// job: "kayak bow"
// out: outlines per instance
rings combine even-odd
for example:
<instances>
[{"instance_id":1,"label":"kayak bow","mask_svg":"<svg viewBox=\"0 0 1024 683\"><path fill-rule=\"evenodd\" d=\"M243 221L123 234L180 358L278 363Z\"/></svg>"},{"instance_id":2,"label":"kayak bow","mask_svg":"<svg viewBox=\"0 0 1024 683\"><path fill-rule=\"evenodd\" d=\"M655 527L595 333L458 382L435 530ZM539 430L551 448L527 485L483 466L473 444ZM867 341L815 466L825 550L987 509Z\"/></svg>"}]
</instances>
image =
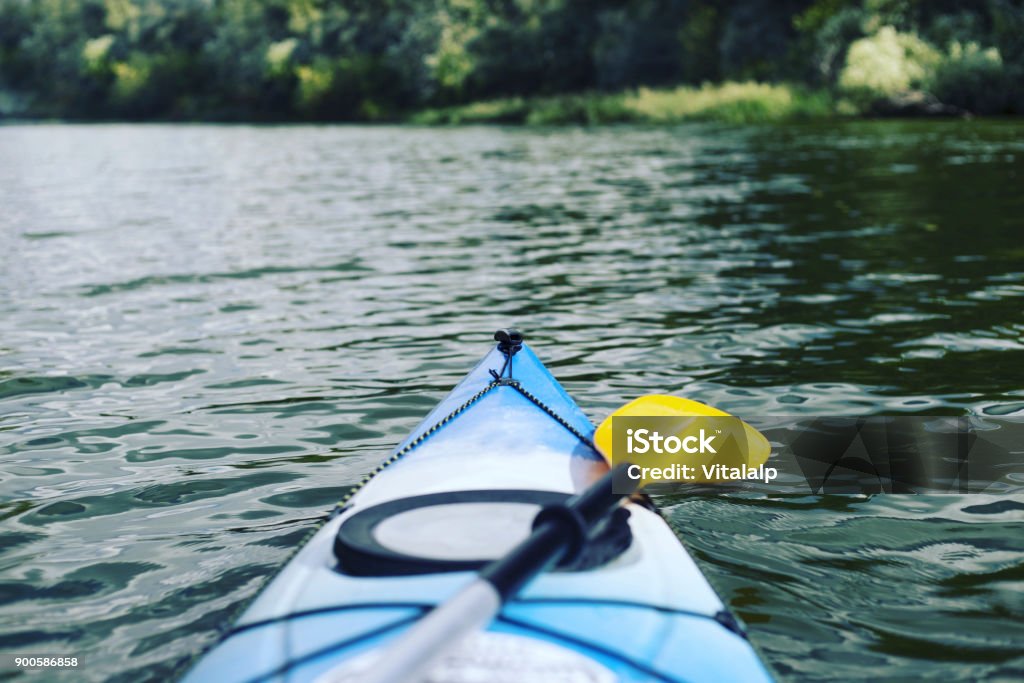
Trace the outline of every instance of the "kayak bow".
<instances>
[{"instance_id":1,"label":"kayak bow","mask_svg":"<svg viewBox=\"0 0 1024 683\"><path fill-rule=\"evenodd\" d=\"M388 656L389 649L433 608L452 599L488 564L505 555L529 536L534 518L542 508L557 509L605 475L609 468L591 442L595 428L520 337L505 332L499 343L399 446L393 455L358 487L247 609L238 622L186 677L186 682L358 680ZM597 524L586 541L559 553L558 565L510 595L495 619L480 616L482 631L452 644L431 666L424 680L436 682L659 681L768 681L772 680L740 628L661 516L643 505L631 502Z\"/></svg>"}]
</instances>

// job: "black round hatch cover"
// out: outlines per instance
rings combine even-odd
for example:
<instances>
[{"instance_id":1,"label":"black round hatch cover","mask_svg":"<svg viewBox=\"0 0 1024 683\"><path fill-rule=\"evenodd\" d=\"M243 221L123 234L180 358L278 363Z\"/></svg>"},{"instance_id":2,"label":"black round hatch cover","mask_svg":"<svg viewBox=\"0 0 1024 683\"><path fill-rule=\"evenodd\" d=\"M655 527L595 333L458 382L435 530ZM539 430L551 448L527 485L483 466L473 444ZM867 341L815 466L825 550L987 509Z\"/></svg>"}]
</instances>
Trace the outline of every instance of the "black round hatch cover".
<instances>
[{"instance_id":1,"label":"black round hatch cover","mask_svg":"<svg viewBox=\"0 0 1024 683\"><path fill-rule=\"evenodd\" d=\"M335 538L334 551L341 570L352 575L367 576L390 576L477 570L492 560L502 556L529 533L533 518L542 507L564 503L570 496L564 492L490 489L436 493L388 501L357 512L343 522ZM628 514L623 508L588 544L585 552L565 569L578 570L601 565L616 556L630 544Z\"/></svg>"}]
</instances>

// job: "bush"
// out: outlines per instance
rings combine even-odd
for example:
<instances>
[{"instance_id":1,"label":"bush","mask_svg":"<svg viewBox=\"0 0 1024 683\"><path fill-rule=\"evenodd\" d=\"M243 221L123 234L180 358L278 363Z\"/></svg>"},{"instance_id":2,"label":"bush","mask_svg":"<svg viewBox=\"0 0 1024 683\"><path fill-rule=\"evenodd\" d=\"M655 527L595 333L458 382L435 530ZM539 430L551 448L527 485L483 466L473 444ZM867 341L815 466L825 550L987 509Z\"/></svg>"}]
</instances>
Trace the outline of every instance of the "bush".
<instances>
[{"instance_id":1,"label":"bush","mask_svg":"<svg viewBox=\"0 0 1024 683\"><path fill-rule=\"evenodd\" d=\"M975 43L962 44L953 42L948 54L936 67L930 89L935 96L943 102L977 114L995 114L1010 113L1012 106L1011 97L1012 89L998 49L994 48L982 49Z\"/></svg>"},{"instance_id":2,"label":"bush","mask_svg":"<svg viewBox=\"0 0 1024 683\"><path fill-rule=\"evenodd\" d=\"M913 33L900 33L890 26L885 26L872 35L852 43L847 54L845 65L840 75L839 86L843 93L859 106L865 107L877 100L892 98L902 93L919 88L929 82L936 66L941 61L941 53Z\"/></svg>"},{"instance_id":3,"label":"bush","mask_svg":"<svg viewBox=\"0 0 1024 683\"><path fill-rule=\"evenodd\" d=\"M631 119L630 115L623 103L621 96L600 94L594 95L564 96L537 100L527 117L526 123L532 125L583 124L596 124L622 122Z\"/></svg>"},{"instance_id":4,"label":"bush","mask_svg":"<svg viewBox=\"0 0 1024 683\"><path fill-rule=\"evenodd\" d=\"M688 120L712 120L730 123L751 123L826 116L831 113L831 102L825 93L808 93L788 86L749 82L738 83L729 82L719 85L705 84L699 88L683 87L667 90L641 89L625 99L625 106L637 121L668 122Z\"/></svg>"},{"instance_id":5,"label":"bush","mask_svg":"<svg viewBox=\"0 0 1024 683\"><path fill-rule=\"evenodd\" d=\"M812 82L834 86L843 68L845 59L851 44L864 36L864 13L861 8L849 7L820 18L820 27L810 35L809 43L812 49L809 67L810 71L809 75Z\"/></svg>"},{"instance_id":6,"label":"bush","mask_svg":"<svg viewBox=\"0 0 1024 683\"><path fill-rule=\"evenodd\" d=\"M269 76L274 77L290 76L292 71L293 56L299 41L295 38L290 38L277 42L271 43L266 50L266 68Z\"/></svg>"},{"instance_id":7,"label":"bush","mask_svg":"<svg viewBox=\"0 0 1024 683\"><path fill-rule=\"evenodd\" d=\"M601 94L580 94L528 99L517 97L483 101L460 106L422 111L412 116L411 122L427 125L442 125L484 123L498 123L540 125L595 124L620 122L634 119L631 112L627 111L621 95Z\"/></svg>"},{"instance_id":8,"label":"bush","mask_svg":"<svg viewBox=\"0 0 1024 683\"><path fill-rule=\"evenodd\" d=\"M410 118L413 123L425 125L451 125L481 123L524 123L529 113L529 108L523 99L519 97L476 102L471 104L440 109L429 109L418 113Z\"/></svg>"},{"instance_id":9,"label":"bush","mask_svg":"<svg viewBox=\"0 0 1024 683\"><path fill-rule=\"evenodd\" d=\"M641 89L623 94L590 93L528 99L514 98L487 101L449 108L428 110L412 116L412 122L429 125L475 123L510 123L534 125L582 124L588 125L624 122L649 123L671 123L695 120L705 120L729 123L753 123L797 119L822 118L833 114L832 100L824 91L807 91L789 86L746 82L667 89Z\"/></svg>"},{"instance_id":10,"label":"bush","mask_svg":"<svg viewBox=\"0 0 1024 683\"><path fill-rule=\"evenodd\" d=\"M113 35L107 34L106 35L86 41L82 50L82 59L84 63L84 72L91 74L106 75L110 69L110 49L116 39Z\"/></svg>"},{"instance_id":11,"label":"bush","mask_svg":"<svg viewBox=\"0 0 1024 683\"><path fill-rule=\"evenodd\" d=\"M308 116L316 114L326 100L334 82L334 70L332 62L325 58L316 58L312 64L298 66L295 73L298 81L296 96L298 110Z\"/></svg>"}]
</instances>

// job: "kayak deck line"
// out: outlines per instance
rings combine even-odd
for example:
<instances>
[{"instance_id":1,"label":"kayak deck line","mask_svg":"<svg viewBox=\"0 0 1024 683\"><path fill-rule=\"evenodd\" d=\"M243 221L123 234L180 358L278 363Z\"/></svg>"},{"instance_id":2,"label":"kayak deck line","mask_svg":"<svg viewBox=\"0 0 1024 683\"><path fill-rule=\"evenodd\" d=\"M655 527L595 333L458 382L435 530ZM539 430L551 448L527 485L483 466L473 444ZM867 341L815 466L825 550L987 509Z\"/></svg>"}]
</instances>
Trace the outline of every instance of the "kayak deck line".
<instances>
[{"instance_id":1,"label":"kayak deck line","mask_svg":"<svg viewBox=\"0 0 1024 683\"><path fill-rule=\"evenodd\" d=\"M488 385L438 422L433 425L376 467L372 472L366 475L353 487L347 493L336 505L332 516L336 515L345 510L347 503L367 484L377 475L415 449L442 428L461 414L495 388L501 385L497 380Z\"/></svg>"},{"instance_id":2,"label":"kayak deck line","mask_svg":"<svg viewBox=\"0 0 1024 683\"><path fill-rule=\"evenodd\" d=\"M357 645L371 639L385 635L400 627L413 624L421 618L421 614L416 614L395 621L317 649L300 657L289 659L275 669L244 680L244 683L262 683L272 681L287 674L305 663L343 649Z\"/></svg>"},{"instance_id":3,"label":"kayak deck line","mask_svg":"<svg viewBox=\"0 0 1024 683\"><path fill-rule=\"evenodd\" d=\"M358 492L376 476L384 470L407 455L444 427L464 413L472 406L494 389L506 386L512 388L575 436L596 455L600 456L600 452L592 440L540 399L522 386L521 382L512 376L512 358L522 347L523 336L515 330L501 329L494 334L495 341L499 341L498 348L506 358L500 370L489 369L489 374L493 377L492 381L479 391L378 465L372 472L366 475L337 503L331 516L335 516L345 510L347 504ZM509 339L515 340L518 336L518 343L509 343Z\"/></svg>"},{"instance_id":4,"label":"kayak deck line","mask_svg":"<svg viewBox=\"0 0 1024 683\"><path fill-rule=\"evenodd\" d=\"M499 613L495 618L496 622L519 628L526 631L542 634L550 637L622 662L656 680L668 683L686 683L686 679L656 669L635 658L612 649L570 634L537 625ZM367 632L331 644L297 658L289 660L276 669L245 680L243 683L268 683L278 677L286 675L294 669L308 662L332 653L388 634L399 628L413 624L419 619L421 615L414 615L399 619Z\"/></svg>"},{"instance_id":5,"label":"kayak deck line","mask_svg":"<svg viewBox=\"0 0 1024 683\"><path fill-rule=\"evenodd\" d=\"M538 633L617 660L634 668L657 680L672 683L685 683L685 679L670 673L656 669L635 658L611 648L557 629L543 626L520 618L507 615L504 610L494 618L497 623L509 625L528 632ZM288 674L292 670L307 662L372 639L380 637L416 622L435 605L411 605L391 604L389 608L417 608L417 614L397 618L393 621L353 637L340 640L282 664L277 669L260 674L245 681L244 683L263 683ZM561 601L526 600L512 602L525 604L550 602L556 604ZM675 613L698 618L708 619L707 615L674 611ZM630 605L620 605L611 601L618 606L626 606L647 609L651 607L642 604Z\"/></svg>"},{"instance_id":6,"label":"kayak deck line","mask_svg":"<svg viewBox=\"0 0 1024 683\"><path fill-rule=\"evenodd\" d=\"M618 599L601 599L570 597L563 598L551 597L515 597L506 602L506 607L538 605L593 605L655 611L664 614L698 618L715 621L742 637L747 638L746 632L729 612L723 610L711 615L697 611ZM439 602L371 602L337 605L298 611L282 616L237 625L225 631L220 637L220 641L244 632L288 622L297 619L351 611L382 609L415 610L424 613L437 606Z\"/></svg>"}]
</instances>

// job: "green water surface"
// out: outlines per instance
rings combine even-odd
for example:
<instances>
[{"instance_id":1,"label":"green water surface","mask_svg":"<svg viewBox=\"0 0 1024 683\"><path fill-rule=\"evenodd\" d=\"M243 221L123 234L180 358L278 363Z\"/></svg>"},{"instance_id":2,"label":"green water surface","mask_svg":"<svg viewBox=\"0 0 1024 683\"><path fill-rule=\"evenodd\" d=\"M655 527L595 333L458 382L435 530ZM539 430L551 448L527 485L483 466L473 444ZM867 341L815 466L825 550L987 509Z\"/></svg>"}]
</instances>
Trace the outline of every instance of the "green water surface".
<instances>
[{"instance_id":1,"label":"green water surface","mask_svg":"<svg viewBox=\"0 0 1024 683\"><path fill-rule=\"evenodd\" d=\"M928 413L1009 415L1024 412L1024 123L993 121L916 121L735 128L701 125L667 128L552 129L37 125L0 127L0 631L0 652L79 654L85 666L63 680L161 681L181 672L277 568L343 491L371 469L484 353L494 328L515 324L594 420L641 393L674 392L744 415ZM744 621L773 672L782 680L1010 680L1024 677L1024 498L1017 496L746 497L739 495L662 499L714 584Z\"/></svg>"}]
</instances>

